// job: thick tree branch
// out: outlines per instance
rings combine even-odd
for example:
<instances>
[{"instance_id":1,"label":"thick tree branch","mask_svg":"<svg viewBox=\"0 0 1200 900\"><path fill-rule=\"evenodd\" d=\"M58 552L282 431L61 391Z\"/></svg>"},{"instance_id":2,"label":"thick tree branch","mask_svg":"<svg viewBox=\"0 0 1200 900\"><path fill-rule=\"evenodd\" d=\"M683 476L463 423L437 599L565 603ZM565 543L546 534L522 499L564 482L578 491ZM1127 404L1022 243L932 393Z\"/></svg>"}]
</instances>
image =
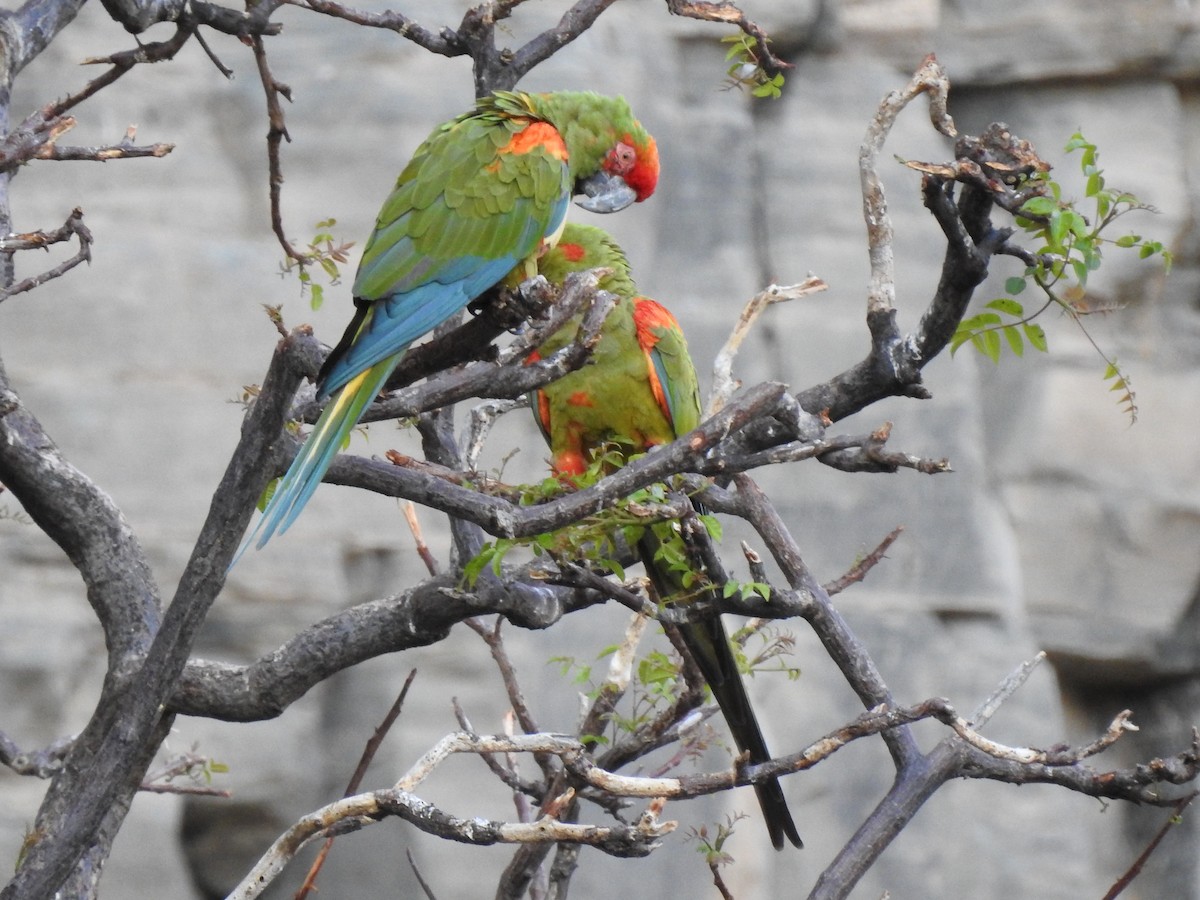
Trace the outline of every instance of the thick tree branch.
<instances>
[{"instance_id":1,"label":"thick tree branch","mask_svg":"<svg viewBox=\"0 0 1200 900\"><path fill-rule=\"evenodd\" d=\"M78 502L95 508L63 511L70 516L41 526L56 539L85 575L92 564L106 567L104 581L89 587L89 598L99 591L104 604L93 603L99 617L112 617L107 607L134 602L142 616L126 626L138 655L111 665L106 693L83 734L74 745L62 772L53 780L39 811L37 832L55 838L31 843L18 871L0 895L5 900L54 895L87 853L107 855L107 844L95 838L107 831L114 835L159 745L170 729L172 715L164 709L190 653L192 642L224 581L224 575L263 486L288 405L303 371L295 365L304 356L286 351L287 340L275 358L259 398L243 426L242 438L217 491L210 511L174 597L157 631L158 602L143 555L109 500L60 460L30 415L21 411L18 403L0 417L0 436L13 438L0 441L0 477L11 489L17 480L41 517L56 504ZM88 555L80 550L97 537L85 530L98 526L111 545ZM0 369L0 404L12 395ZM115 586L123 586L122 597L109 601L106 595ZM46 489L61 484L61 496L46 497ZM118 559L122 565L107 571Z\"/></svg>"},{"instance_id":2,"label":"thick tree branch","mask_svg":"<svg viewBox=\"0 0 1200 900\"><path fill-rule=\"evenodd\" d=\"M0 27L0 41L4 43L3 64L5 68L3 80L6 84L45 49L63 29L73 21L86 0L28 0L14 10L4 10L0 15L4 23Z\"/></svg>"}]
</instances>

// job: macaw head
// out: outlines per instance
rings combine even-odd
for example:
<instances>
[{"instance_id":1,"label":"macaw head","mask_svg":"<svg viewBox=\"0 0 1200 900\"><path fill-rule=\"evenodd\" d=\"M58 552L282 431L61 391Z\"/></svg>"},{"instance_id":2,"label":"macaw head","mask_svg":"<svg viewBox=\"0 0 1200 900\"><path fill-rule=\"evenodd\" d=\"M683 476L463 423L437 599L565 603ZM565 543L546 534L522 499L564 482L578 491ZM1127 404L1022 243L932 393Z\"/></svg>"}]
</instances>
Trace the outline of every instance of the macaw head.
<instances>
[{"instance_id":1,"label":"macaw head","mask_svg":"<svg viewBox=\"0 0 1200 900\"><path fill-rule=\"evenodd\" d=\"M654 140L637 120L624 99L587 92L557 92L529 96L530 104L537 113L556 127L562 135L568 152L568 164L574 180L574 194L583 196L576 202L583 208L600 213L615 212L651 196L657 184L659 169L658 151Z\"/></svg>"},{"instance_id":2,"label":"macaw head","mask_svg":"<svg viewBox=\"0 0 1200 900\"><path fill-rule=\"evenodd\" d=\"M557 244L546 252L538 261L539 272L552 284L562 285L569 274L606 266L609 271L599 282L600 288L622 297L631 298L636 292L630 273L628 262L620 246L605 232L597 227L568 221Z\"/></svg>"},{"instance_id":3,"label":"macaw head","mask_svg":"<svg viewBox=\"0 0 1200 900\"><path fill-rule=\"evenodd\" d=\"M640 202L650 196L656 188L659 170L658 152L654 139L642 130L640 137L626 132L606 153L598 170L589 176L577 180L576 189L583 197L576 201L579 206L592 212L607 213L618 211L635 202Z\"/></svg>"}]
</instances>

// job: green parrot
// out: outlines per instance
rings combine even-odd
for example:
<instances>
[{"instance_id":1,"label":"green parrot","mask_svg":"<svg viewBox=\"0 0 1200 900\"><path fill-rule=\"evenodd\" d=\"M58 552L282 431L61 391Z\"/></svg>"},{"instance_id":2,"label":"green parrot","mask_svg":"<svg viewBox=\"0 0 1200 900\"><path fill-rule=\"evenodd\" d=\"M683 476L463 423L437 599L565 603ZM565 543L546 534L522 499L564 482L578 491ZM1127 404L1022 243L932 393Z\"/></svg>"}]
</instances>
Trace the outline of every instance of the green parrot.
<instances>
[{"instance_id":1,"label":"green parrot","mask_svg":"<svg viewBox=\"0 0 1200 900\"><path fill-rule=\"evenodd\" d=\"M256 527L245 540L233 561L254 541L260 549L276 532L282 533L295 521L364 411L381 390L410 343L436 327L515 270L529 276L536 273L536 258L557 241L571 198L582 195L579 205L593 212L615 212L654 193L659 170L656 144L622 99L584 92L544 93L497 92L478 100L475 109L438 127L417 150L384 203L363 254L353 286L355 315L318 375L317 399L332 398L270 499Z\"/></svg>"},{"instance_id":2,"label":"green parrot","mask_svg":"<svg viewBox=\"0 0 1200 900\"><path fill-rule=\"evenodd\" d=\"M656 301L637 295L623 251L602 229L568 223L558 244L539 260L539 270L550 282L561 284L569 273L600 267L611 269L598 285L619 299L609 314L588 364L539 390L531 399L537 422L551 449L553 469L561 476L582 475L590 461L590 454L604 444L616 443L633 453L675 440L700 425L701 409L697 377L682 331L672 314ZM748 753L751 764L771 759L719 616L714 615L682 626L678 630L722 710L739 751ZM782 849L785 837L798 847L803 847L778 780L754 785L774 847ZM658 539L648 529L638 549L659 599L666 600L685 591L679 575L655 561ZM578 317L547 340L531 359L550 354L573 340L579 326Z\"/></svg>"}]
</instances>

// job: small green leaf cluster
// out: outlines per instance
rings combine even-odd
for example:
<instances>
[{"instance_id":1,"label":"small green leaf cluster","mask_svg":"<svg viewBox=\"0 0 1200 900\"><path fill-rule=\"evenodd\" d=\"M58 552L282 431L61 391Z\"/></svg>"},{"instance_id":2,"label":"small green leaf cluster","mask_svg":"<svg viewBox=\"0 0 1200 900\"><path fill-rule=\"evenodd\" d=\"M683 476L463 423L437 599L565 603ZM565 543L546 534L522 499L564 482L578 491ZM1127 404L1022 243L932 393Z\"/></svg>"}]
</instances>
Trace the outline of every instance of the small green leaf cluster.
<instances>
[{"instance_id":1,"label":"small green leaf cluster","mask_svg":"<svg viewBox=\"0 0 1200 900\"><path fill-rule=\"evenodd\" d=\"M564 528L517 539L502 538L485 543L479 554L463 567L464 582L472 588L481 573L489 567L496 576L501 576L504 559L513 549L526 548L536 556L547 556L552 559L581 559L624 580L625 572L617 557L621 551L616 536L623 537L627 543L636 542L648 517L654 514L655 507L667 501L665 485L656 484L638 491L609 508ZM518 502L524 506L537 505L561 495L564 491L584 488L593 485L605 474L631 461L636 455L626 456L619 443L615 441L599 449L584 473L567 481L554 476L522 489Z\"/></svg>"},{"instance_id":2,"label":"small green leaf cluster","mask_svg":"<svg viewBox=\"0 0 1200 900\"><path fill-rule=\"evenodd\" d=\"M310 271L311 266L316 265L326 274L330 285L335 285L340 281L341 273L340 266L348 262L348 251L354 246L353 242L336 243L331 230L336 224L336 219L330 217L315 224L316 232L307 246L307 250L297 256L288 256L281 265L281 273L286 274L295 269L299 270L298 276L302 289L309 292L312 309L317 311L323 303L323 286L314 280Z\"/></svg>"},{"instance_id":3,"label":"small green leaf cluster","mask_svg":"<svg viewBox=\"0 0 1200 900\"><path fill-rule=\"evenodd\" d=\"M711 867L723 866L733 862L733 858L723 850L726 841L733 835L735 826L738 821L747 818L746 814L740 812L733 815L727 816L725 823L716 825L715 834L710 834L709 827L704 825L691 829L688 835L697 841L697 852L704 856L707 864Z\"/></svg>"},{"instance_id":4,"label":"small green leaf cluster","mask_svg":"<svg viewBox=\"0 0 1200 900\"><path fill-rule=\"evenodd\" d=\"M727 599L736 595L743 601L747 601L753 596L760 596L763 600L770 601L770 585L762 582L738 582L731 579L724 584L722 591L723 597Z\"/></svg>"},{"instance_id":5,"label":"small green leaf cluster","mask_svg":"<svg viewBox=\"0 0 1200 900\"><path fill-rule=\"evenodd\" d=\"M1114 358L1104 353L1089 334L1081 318L1096 311L1087 304L1085 291L1090 274L1100 267L1106 245L1124 250L1137 249L1139 258L1161 257L1168 273L1173 261L1171 252L1160 242L1132 232L1113 239L1107 233L1118 218L1132 211L1156 211L1130 193L1109 187L1098 162L1099 148L1077 131L1065 146L1065 152L1081 151L1080 169L1086 180L1085 200L1091 203L1090 217L1079 211L1076 202L1063 199L1062 186L1043 171L1029 178L1027 186L1040 189L1021 206L1014 221L1036 242L1023 274L1006 279L1005 289L1009 296L987 302L984 311L961 320L949 344L952 353L967 342L995 363L1006 345L1018 358L1023 355L1026 342L1043 353L1049 349L1045 330L1034 320L1052 306L1058 306L1083 332L1105 364L1104 380L1113 382L1109 390L1123 391L1120 401L1134 422L1138 411L1129 378ZM1043 299L1032 312L1013 298L1031 285L1041 291Z\"/></svg>"},{"instance_id":6,"label":"small green leaf cluster","mask_svg":"<svg viewBox=\"0 0 1200 900\"><path fill-rule=\"evenodd\" d=\"M765 625L755 625L744 628L731 636L731 645L734 650L740 671L744 674L752 674L763 671L781 671L792 681L798 680L802 673L800 667L787 665L782 659L792 653L795 647L795 637L791 632L777 626ZM746 651L746 647L752 637L762 641L762 648L752 654ZM775 658L780 660L779 665L767 668L766 664Z\"/></svg>"},{"instance_id":7,"label":"small green leaf cluster","mask_svg":"<svg viewBox=\"0 0 1200 900\"><path fill-rule=\"evenodd\" d=\"M1041 325L1028 319L1022 304L1011 298L998 298L986 304L985 311L961 320L951 341L950 347L952 355L964 343L970 341L980 353L997 363L1002 353L1002 338L1016 356L1023 356L1025 341L1041 352L1046 352L1048 348L1045 332ZM1017 277L1008 279L1006 286L1010 293L1018 293L1026 287L1024 278ZM1014 321L1005 321L1003 316L1010 316Z\"/></svg>"},{"instance_id":8,"label":"small green leaf cluster","mask_svg":"<svg viewBox=\"0 0 1200 900\"><path fill-rule=\"evenodd\" d=\"M743 32L722 39L721 43L728 43L732 45L726 54L725 59L729 64L726 83L729 88L739 88L748 87L754 97L779 99L785 80L782 72L771 76L762 67L756 51L754 39Z\"/></svg>"},{"instance_id":9,"label":"small green leaf cluster","mask_svg":"<svg viewBox=\"0 0 1200 900\"><path fill-rule=\"evenodd\" d=\"M651 650L638 660L634 672L635 678L627 695L630 700L631 711L626 715L613 708L605 716L606 728L611 726L616 733L631 734L650 723L661 709L673 702L678 692L679 666L677 661L661 650ZM570 678L575 685L588 685L585 697L594 702L604 688L604 683L597 684L593 679L593 665L581 662L572 656L552 657L548 662L559 666L561 675ZM590 745L606 745L612 742L606 734L581 734L580 739ZM597 661L605 659L616 652L620 645L614 644L603 649L597 656Z\"/></svg>"}]
</instances>

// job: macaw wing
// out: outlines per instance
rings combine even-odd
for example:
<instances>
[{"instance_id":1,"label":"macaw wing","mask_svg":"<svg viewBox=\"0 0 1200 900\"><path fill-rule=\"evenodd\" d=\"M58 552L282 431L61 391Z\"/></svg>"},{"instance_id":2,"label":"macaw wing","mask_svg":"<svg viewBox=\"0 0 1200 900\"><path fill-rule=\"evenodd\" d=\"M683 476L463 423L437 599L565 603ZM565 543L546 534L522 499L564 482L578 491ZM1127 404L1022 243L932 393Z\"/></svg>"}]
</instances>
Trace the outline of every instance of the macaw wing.
<instances>
[{"instance_id":1,"label":"macaw wing","mask_svg":"<svg viewBox=\"0 0 1200 900\"><path fill-rule=\"evenodd\" d=\"M671 423L676 437L691 431L701 423L701 407L697 375L682 330L673 316L665 307L647 298L639 297L635 299L634 321L638 340L645 353L649 366L649 376L656 401Z\"/></svg>"},{"instance_id":2,"label":"macaw wing","mask_svg":"<svg viewBox=\"0 0 1200 900\"><path fill-rule=\"evenodd\" d=\"M338 345L343 354L330 363L321 391L328 395L363 370L399 352L502 279L515 266L536 253L544 240L559 231L566 214L571 188L562 139L553 127L537 121L486 118L476 114L458 119L438 131L415 155L382 208L365 250L353 287L354 297L372 303L350 340Z\"/></svg>"}]
</instances>

